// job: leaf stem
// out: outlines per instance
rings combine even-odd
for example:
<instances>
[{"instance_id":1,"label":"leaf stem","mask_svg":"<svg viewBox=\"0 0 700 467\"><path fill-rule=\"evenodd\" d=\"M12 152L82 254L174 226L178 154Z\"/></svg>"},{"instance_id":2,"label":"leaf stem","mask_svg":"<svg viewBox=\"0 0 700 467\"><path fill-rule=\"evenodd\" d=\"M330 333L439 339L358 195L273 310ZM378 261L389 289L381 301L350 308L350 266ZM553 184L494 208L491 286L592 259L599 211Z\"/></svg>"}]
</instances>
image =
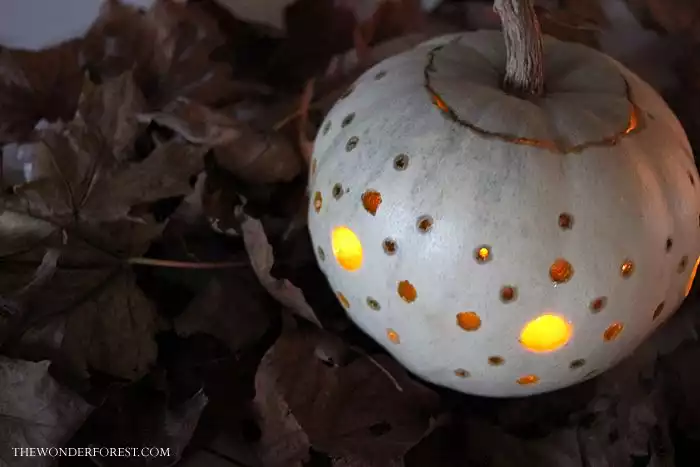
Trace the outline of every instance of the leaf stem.
<instances>
[{"instance_id":1,"label":"leaf stem","mask_svg":"<svg viewBox=\"0 0 700 467\"><path fill-rule=\"evenodd\" d=\"M243 267L247 266L249 264L241 261L231 262L193 262L170 260L141 257L133 257L126 260L127 264L170 268L187 269L221 269Z\"/></svg>"},{"instance_id":2,"label":"leaf stem","mask_svg":"<svg viewBox=\"0 0 700 467\"><path fill-rule=\"evenodd\" d=\"M541 96L544 92L544 77L542 33L534 8L532 0L494 0L494 9L500 17L503 27L503 32L506 48L506 68L503 86L506 90L518 95L531 96Z\"/></svg>"}]
</instances>

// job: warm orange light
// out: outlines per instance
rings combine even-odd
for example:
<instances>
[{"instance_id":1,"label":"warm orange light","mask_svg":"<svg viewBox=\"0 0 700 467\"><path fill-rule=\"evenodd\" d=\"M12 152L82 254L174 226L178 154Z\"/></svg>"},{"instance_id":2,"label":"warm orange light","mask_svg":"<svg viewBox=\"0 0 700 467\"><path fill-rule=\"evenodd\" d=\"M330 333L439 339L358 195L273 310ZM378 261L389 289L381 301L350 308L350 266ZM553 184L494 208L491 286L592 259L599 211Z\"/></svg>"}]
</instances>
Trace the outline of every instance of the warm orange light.
<instances>
[{"instance_id":1,"label":"warm orange light","mask_svg":"<svg viewBox=\"0 0 700 467\"><path fill-rule=\"evenodd\" d=\"M636 106L632 105L631 106L628 125L623 134L629 134L638 128L639 123L638 119Z\"/></svg>"},{"instance_id":2,"label":"warm orange light","mask_svg":"<svg viewBox=\"0 0 700 467\"><path fill-rule=\"evenodd\" d=\"M361 242L352 230L344 226L334 228L332 232L331 241L333 253L340 266L349 271L354 271L358 269L362 266L363 258L363 251Z\"/></svg>"},{"instance_id":3,"label":"warm orange light","mask_svg":"<svg viewBox=\"0 0 700 467\"><path fill-rule=\"evenodd\" d=\"M566 344L570 339L572 332L572 325L559 316L550 314L544 314L526 324L523 328L520 335L520 343L527 349L534 352L547 352L557 350Z\"/></svg>"},{"instance_id":4,"label":"warm orange light","mask_svg":"<svg viewBox=\"0 0 700 467\"><path fill-rule=\"evenodd\" d=\"M528 375L518 378L517 383L521 385L530 385L539 382L540 378L536 375Z\"/></svg>"},{"instance_id":5,"label":"warm orange light","mask_svg":"<svg viewBox=\"0 0 700 467\"><path fill-rule=\"evenodd\" d=\"M689 279L686 285L685 292L685 296L687 297L689 295L693 285L696 274L700 265L700 258L699 256L695 263L694 267L692 271Z\"/></svg>"}]
</instances>

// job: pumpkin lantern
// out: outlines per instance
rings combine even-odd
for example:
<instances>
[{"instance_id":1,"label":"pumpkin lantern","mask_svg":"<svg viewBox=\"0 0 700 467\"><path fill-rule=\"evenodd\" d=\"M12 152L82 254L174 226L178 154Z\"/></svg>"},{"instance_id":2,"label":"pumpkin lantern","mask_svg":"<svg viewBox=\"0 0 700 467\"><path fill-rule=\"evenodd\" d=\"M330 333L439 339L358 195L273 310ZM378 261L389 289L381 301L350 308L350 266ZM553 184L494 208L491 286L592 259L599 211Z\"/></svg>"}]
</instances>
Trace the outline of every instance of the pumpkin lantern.
<instances>
[{"instance_id":1,"label":"pumpkin lantern","mask_svg":"<svg viewBox=\"0 0 700 467\"><path fill-rule=\"evenodd\" d=\"M676 310L689 291L700 257L700 180L685 133L671 110L652 88L614 59L585 46L542 36L530 1L496 0L495 7L501 17L504 32L478 31L435 38L375 66L356 81L329 112L316 139L310 178L309 228L320 266L352 320L412 372L430 382L466 393L497 397L525 396L573 385L616 365Z\"/></svg>"}]
</instances>

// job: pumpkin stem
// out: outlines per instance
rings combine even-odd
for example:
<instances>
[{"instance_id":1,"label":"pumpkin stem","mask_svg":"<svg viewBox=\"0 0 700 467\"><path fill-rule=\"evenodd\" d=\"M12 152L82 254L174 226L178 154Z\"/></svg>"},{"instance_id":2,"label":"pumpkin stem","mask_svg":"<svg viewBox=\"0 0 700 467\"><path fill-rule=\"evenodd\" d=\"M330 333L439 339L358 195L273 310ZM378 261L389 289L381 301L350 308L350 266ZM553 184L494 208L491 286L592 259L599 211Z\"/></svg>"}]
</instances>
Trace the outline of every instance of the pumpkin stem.
<instances>
[{"instance_id":1,"label":"pumpkin stem","mask_svg":"<svg viewBox=\"0 0 700 467\"><path fill-rule=\"evenodd\" d=\"M505 89L516 94L535 96L543 95L544 89L543 50L541 28L535 12L532 0L494 0L494 9L500 17L502 23L507 55L504 82Z\"/></svg>"}]
</instances>

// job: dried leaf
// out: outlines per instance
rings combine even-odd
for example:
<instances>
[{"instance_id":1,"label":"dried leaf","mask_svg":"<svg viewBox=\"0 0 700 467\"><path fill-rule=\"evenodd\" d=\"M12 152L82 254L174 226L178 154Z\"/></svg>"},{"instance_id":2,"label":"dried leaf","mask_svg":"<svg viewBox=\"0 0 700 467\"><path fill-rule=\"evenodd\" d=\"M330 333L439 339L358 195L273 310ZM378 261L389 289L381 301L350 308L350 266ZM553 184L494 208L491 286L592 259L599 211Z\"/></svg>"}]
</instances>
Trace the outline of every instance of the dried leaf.
<instances>
[{"instance_id":1,"label":"dried leaf","mask_svg":"<svg viewBox=\"0 0 700 467\"><path fill-rule=\"evenodd\" d=\"M90 367L115 376L131 380L140 378L147 372L155 361L157 356L157 347L153 336L160 327L154 305L136 285L134 277L128 272L123 273L113 272L84 302L71 311L68 315L62 349L75 368L85 371Z\"/></svg>"},{"instance_id":2,"label":"dried leaf","mask_svg":"<svg viewBox=\"0 0 700 467\"><path fill-rule=\"evenodd\" d=\"M647 0L647 5L653 20L669 33L687 36L694 43L700 42L700 29L697 25L700 20L700 5L697 1L691 0Z\"/></svg>"},{"instance_id":3,"label":"dried leaf","mask_svg":"<svg viewBox=\"0 0 700 467\"><path fill-rule=\"evenodd\" d=\"M181 98L174 101L160 112L140 115L140 119L145 122L152 121L172 129L192 143L203 144L213 148L217 162L224 168L243 180L252 183L271 183L291 180L301 172L301 159L287 140L275 132L267 133L259 131L222 113L187 99Z\"/></svg>"},{"instance_id":4,"label":"dried leaf","mask_svg":"<svg viewBox=\"0 0 700 467\"><path fill-rule=\"evenodd\" d=\"M175 329L178 334L185 337L197 333L205 333L215 336L228 346L232 352L236 352L260 339L269 326L270 318L268 314L269 297L254 275L241 272L223 274L212 280L204 291L190 303L186 310L175 321Z\"/></svg>"},{"instance_id":5,"label":"dried leaf","mask_svg":"<svg viewBox=\"0 0 700 467\"><path fill-rule=\"evenodd\" d=\"M145 110L145 100L141 92L136 86L131 71L107 81L104 85L96 86L86 80L79 104L78 113L79 118L100 134L107 147L114 155L117 160L126 160L130 158L137 135L138 125L136 114Z\"/></svg>"},{"instance_id":6,"label":"dried leaf","mask_svg":"<svg viewBox=\"0 0 700 467\"><path fill-rule=\"evenodd\" d=\"M411 379L399 365L388 357L378 355L372 360L362 356L345 366L328 366L316 357L315 348L326 333L316 329L293 329L289 325L265 356L258 369L256 382L270 377L275 383L274 390L279 393L315 449L336 457L352 457L374 461L389 461L400 457L423 438L430 428L431 413L437 408L437 395ZM270 396L258 393L255 400L275 400ZM379 370L377 363L381 365L385 371Z\"/></svg>"},{"instance_id":7,"label":"dried leaf","mask_svg":"<svg viewBox=\"0 0 700 467\"><path fill-rule=\"evenodd\" d=\"M104 5L100 16L87 35L85 52L89 68L102 78L116 76L133 68L136 80L151 106L157 109L179 96L188 97L203 103L213 103L230 95L237 88L230 79L231 69L226 65L209 61L213 51L224 42L214 18L208 16L196 5L187 5L171 0L156 0L148 11L144 14L115 0L108 0Z\"/></svg>"},{"instance_id":8,"label":"dried leaf","mask_svg":"<svg viewBox=\"0 0 700 467\"><path fill-rule=\"evenodd\" d=\"M59 119L70 119L75 112L82 83L82 72L79 62L79 42L73 41L40 51L23 51L0 48L0 145L26 138L40 119L51 121Z\"/></svg>"},{"instance_id":9,"label":"dried leaf","mask_svg":"<svg viewBox=\"0 0 700 467\"><path fill-rule=\"evenodd\" d=\"M88 416L93 408L78 396L58 384L48 373L50 362L44 361L38 363L10 359L0 356L0 465L4 467L47 467L53 464L55 460L52 456L19 456L13 451L28 448L54 448L63 446Z\"/></svg>"},{"instance_id":10,"label":"dried leaf","mask_svg":"<svg viewBox=\"0 0 700 467\"><path fill-rule=\"evenodd\" d=\"M259 220L244 215L241 225L241 232L243 236L245 248L250 258L252 267L261 283L273 297L296 314L320 327L320 322L304 297L303 292L286 279L277 279L271 275L271 270L274 264L274 256L272 247L269 243L262 224Z\"/></svg>"},{"instance_id":11,"label":"dried leaf","mask_svg":"<svg viewBox=\"0 0 700 467\"><path fill-rule=\"evenodd\" d=\"M542 32L564 41L581 43L593 48L599 49L600 25L592 22L588 17L580 15L573 11L565 9L554 9L550 10L542 8L537 8L538 18L540 21Z\"/></svg>"}]
</instances>

